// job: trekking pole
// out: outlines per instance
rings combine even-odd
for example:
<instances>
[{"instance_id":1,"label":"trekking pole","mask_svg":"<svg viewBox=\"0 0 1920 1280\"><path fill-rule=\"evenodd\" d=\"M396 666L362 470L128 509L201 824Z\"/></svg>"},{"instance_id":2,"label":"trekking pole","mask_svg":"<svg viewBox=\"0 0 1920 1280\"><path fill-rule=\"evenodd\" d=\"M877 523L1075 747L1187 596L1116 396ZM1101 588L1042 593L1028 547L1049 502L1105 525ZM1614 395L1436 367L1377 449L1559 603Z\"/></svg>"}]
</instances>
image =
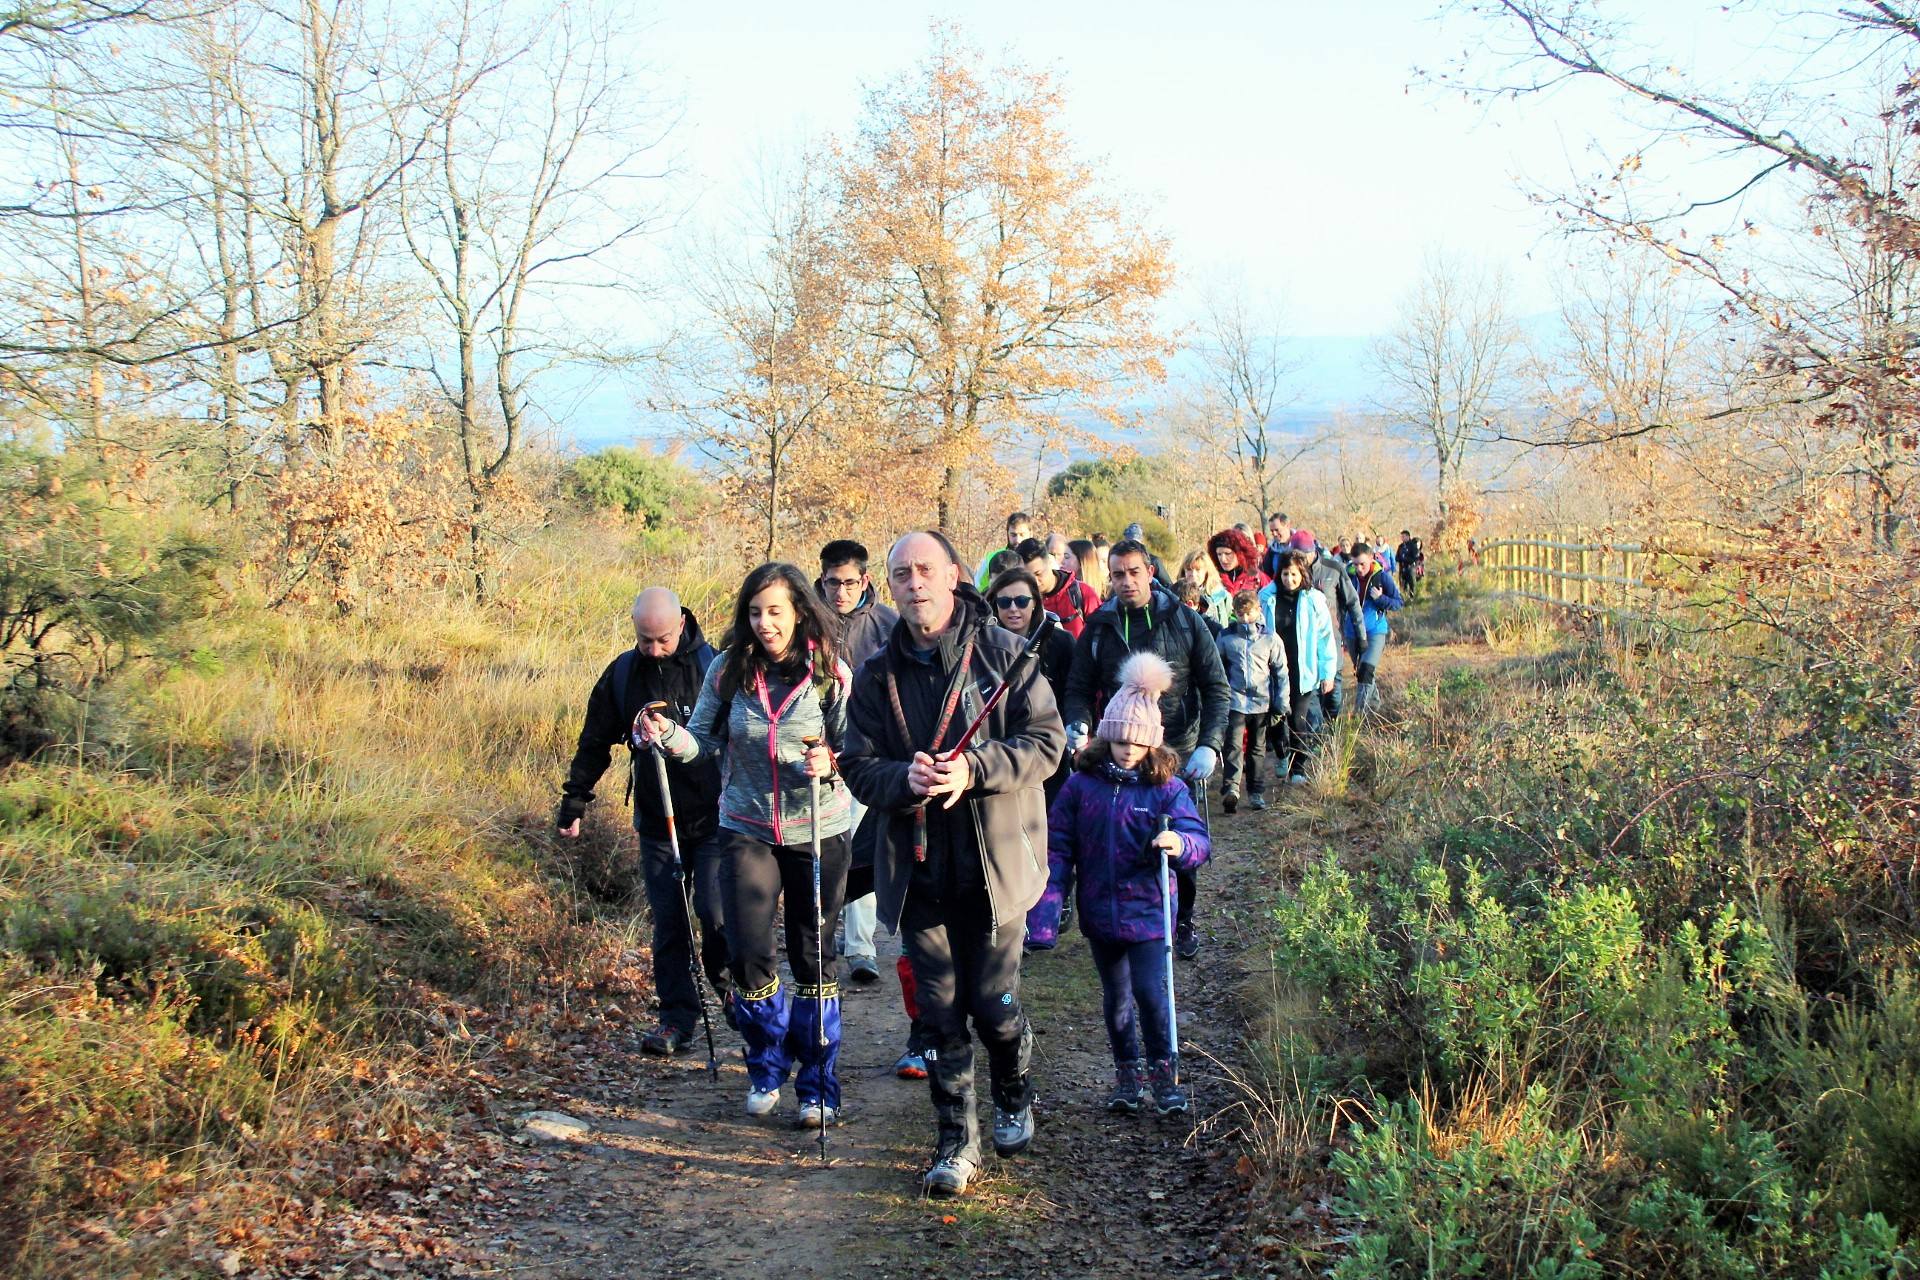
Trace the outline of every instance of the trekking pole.
<instances>
[{"instance_id":1,"label":"trekking pole","mask_svg":"<svg viewBox=\"0 0 1920 1280\"><path fill-rule=\"evenodd\" d=\"M825 1027L825 979L823 941L824 925L822 903L821 839L818 829L820 788L818 777L809 770L812 885L815 921L816 965L816 996L818 1044L823 1050L830 1042ZM827 1109L824 1084L825 1057L822 1053L822 1096L820 1100L819 1152L822 1163L826 1162ZM818 736L806 736L801 740L809 755L822 742Z\"/></svg>"},{"instance_id":2,"label":"trekking pole","mask_svg":"<svg viewBox=\"0 0 1920 1280\"><path fill-rule=\"evenodd\" d=\"M1163 849L1160 865L1160 884L1162 897L1167 987L1168 1029L1171 1067L1174 1084L1179 1083L1179 1052L1176 1003L1174 986L1175 972L1175 953L1174 944L1175 916L1172 869L1173 855ZM1171 830L1171 815L1162 815L1160 821L1161 834Z\"/></svg>"},{"instance_id":3,"label":"trekking pole","mask_svg":"<svg viewBox=\"0 0 1920 1280\"><path fill-rule=\"evenodd\" d=\"M965 751L992 713L1004 699L1025 664L1038 659L1042 646L1058 623L1056 618L1049 614L1042 620L997 686L993 689L979 712L952 747L938 758L952 761Z\"/></svg>"},{"instance_id":4,"label":"trekking pole","mask_svg":"<svg viewBox=\"0 0 1920 1280\"><path fill-rule=\"evenodd\" d=\"M656 741L652 746L657 778L665 814L671 858L675 877L680 886L680 894L689 947L689 962L708 1052L708 1069L711 1080L718 1081L718 1066L706 997L704 973L692 900L692 887L681 858L675 813L670 790L664 747ZM642 708L641 715L652 713L664 715L671 705L664 701L655 701Z\"/></svg>"}]
</instances>

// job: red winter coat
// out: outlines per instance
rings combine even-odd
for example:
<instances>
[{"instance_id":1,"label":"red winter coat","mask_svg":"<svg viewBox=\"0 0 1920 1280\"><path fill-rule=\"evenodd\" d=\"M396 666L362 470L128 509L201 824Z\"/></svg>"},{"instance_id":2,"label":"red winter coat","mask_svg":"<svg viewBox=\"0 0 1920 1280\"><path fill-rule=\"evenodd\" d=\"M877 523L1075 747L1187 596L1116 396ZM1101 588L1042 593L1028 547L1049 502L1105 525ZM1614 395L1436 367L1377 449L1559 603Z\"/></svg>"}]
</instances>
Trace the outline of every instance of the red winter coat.
<instances>
[{"instance_id":1,"label":"red winter coat","mask_svg":"<svg viewBox=\"0 0 1920 1280\"><path fill-rule=\"evenodd\" d=\"M1053 592L1042 597L1043 607L1060 619L1062 628L1076 640L1084 629L1086 621L1103 603L1092 587L1074 575L1055 570L1056 588Z\"/></svg>"}]
</instances>

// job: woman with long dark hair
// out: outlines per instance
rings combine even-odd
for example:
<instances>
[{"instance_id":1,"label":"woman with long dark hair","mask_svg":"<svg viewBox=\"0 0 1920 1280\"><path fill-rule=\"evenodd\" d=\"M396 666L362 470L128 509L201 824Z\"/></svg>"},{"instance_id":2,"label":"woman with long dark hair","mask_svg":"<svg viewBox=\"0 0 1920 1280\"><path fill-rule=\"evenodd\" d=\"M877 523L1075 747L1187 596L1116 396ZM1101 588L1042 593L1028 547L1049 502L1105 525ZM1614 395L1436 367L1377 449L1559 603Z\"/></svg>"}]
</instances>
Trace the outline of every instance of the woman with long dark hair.
<instances>
[{"instance_id":1,"label":"woman with long dark hair","mask_svg":"<svg viewBox=\"0 0 1920 1280\"><path fill-rule=\"evenodd\" d=\"M658 741L676 761L717 757L724 782L718 810L722 839L719 875L725 929L733 956L735 1020L745 1043L750 1085L746 1108L752 1116L770 1115L792 1066L801 1127L825 1126L839 1120L840 1091L836 1068L840 1041L839 992L828 956L817 966L821 943L816 921L832 921L841 909L850 857L850 796L835 763L844 745L851 672L835 651L836 628L800 570L789 563L768 563L751 572L738 593L725 651L712 663L687 726L656 716L643 716L635 729L643 745ZM786 949L797 987L783 991L777 974L773 927L784 891ZM822 858L819 905L814 902L811 846L817 827ZM820 779L820 811L811 809L811 779Z\"/></svg>"}]
</instances>

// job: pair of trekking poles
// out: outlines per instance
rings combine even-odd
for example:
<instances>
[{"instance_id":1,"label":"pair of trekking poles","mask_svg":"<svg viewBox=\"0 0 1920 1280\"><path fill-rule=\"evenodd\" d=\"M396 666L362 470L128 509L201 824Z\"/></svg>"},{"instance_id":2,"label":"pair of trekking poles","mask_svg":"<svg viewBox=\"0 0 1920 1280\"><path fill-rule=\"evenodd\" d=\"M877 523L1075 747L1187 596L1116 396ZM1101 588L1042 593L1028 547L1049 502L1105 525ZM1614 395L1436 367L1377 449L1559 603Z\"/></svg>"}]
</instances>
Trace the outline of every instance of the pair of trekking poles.
<instances>
[{"instance_id":1,"label":"pair of trekking poles","mask_svg":"<svg viewBox=\"0 0 1920 1280\"><path fill-rule=\"evenodd\" d=\"M718 1065L704 985L705 979L698 945L691 882L682 861L664 748L658 741L651 744L668 833L668 842L674 875L680 886L680 896L689 945L689 964L699 1004L708 1057L709 1078L718 1080ZM817 1027L820 1047L830 1045L825 1023L825 979L823 943L824 922L821 897L822 875L822 852L818 829L819 778L810 775L810 805L812 892L815 917ZM822 1161L826 1160L827 1111L823 1097L819 1130L819 1148ZM664 714L672 709L666 701L655 701L642 708L639 715ZM802 741L809 753L821 743L818 737L809 736Z\"/></svg>"}]
</instances>

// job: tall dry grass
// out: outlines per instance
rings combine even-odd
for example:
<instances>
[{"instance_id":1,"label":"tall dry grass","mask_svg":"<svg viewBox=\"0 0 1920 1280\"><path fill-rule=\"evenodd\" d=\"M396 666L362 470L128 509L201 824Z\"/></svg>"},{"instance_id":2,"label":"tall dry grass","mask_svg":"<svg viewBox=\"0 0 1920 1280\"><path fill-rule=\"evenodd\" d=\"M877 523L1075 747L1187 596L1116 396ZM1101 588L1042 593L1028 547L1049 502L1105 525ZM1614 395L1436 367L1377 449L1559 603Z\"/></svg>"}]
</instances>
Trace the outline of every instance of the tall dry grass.
<instances>
[{"instance_id":1,"label":"tall dry grass","mask_svg":"<svg viewBox=\"0 0 1920 1280\"><path fill-rule=\"evenodd\" d=\"M719 555L589 522L553 528L524 550L495 605L432 594L359 623L266 609L257 585L235 572L225 601L169 639L173 660L143 663L88 709L86 738L0 773L0 1223L0 1269L30 1277L180 1274L231 1255L262 1260L317 1231L313 1196L370 1197L389 1184L352 1170L402 1168L446 1139L464 1062L524 1047L571 1018L571 992L643 979L628 820L618 809L625 762L615 758L585 841L560 848L550 822L588 692L604 665L633 639L627 611L636 590L656 582L675 586L703 619L719 622L742 568Z\"/></svg>"}]
</instances>

